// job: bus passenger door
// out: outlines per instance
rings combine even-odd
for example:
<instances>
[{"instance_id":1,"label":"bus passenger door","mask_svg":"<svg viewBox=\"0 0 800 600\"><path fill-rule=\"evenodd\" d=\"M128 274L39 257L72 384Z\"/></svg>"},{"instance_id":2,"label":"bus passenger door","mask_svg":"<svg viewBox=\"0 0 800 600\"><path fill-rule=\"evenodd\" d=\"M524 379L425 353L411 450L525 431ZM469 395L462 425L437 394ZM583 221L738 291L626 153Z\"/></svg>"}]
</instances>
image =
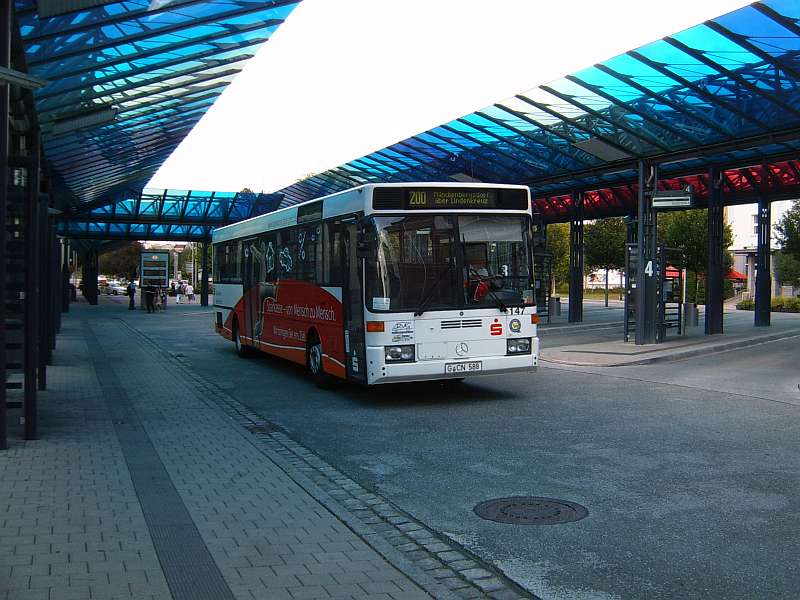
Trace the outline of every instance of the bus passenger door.
<instances>
[{"instance_id":1,"label":"bus passenger door","mask_svg":"<svg viewBox=\"0 0 800 600\"><path fill-rule=\"evenodd\" d=\"M356 222L340 224L344 228L341 258L342 262L343 286L343 303L346 368L347 378L362 383L366 383L367 368L365 346L365 332L362 281L362 260L358 256L357 249L358 227Z\"/></svg>"},{"instance_id":2,"label":"bus passenger door","mask_svg":"<svg viewBox=\"0 0 800 600\"><path fill-rule=\"evenodd\" d=\"M258 309L258 280L256 260L256 240L246 240L243 245L243 251L244 255L242 279L243 283L243 301L244 323L242 324L242 334L247 337L250 344L257 347L256 341L256 334L254 327L257 320L256 313Z\"/></svg>"}]
</instances>

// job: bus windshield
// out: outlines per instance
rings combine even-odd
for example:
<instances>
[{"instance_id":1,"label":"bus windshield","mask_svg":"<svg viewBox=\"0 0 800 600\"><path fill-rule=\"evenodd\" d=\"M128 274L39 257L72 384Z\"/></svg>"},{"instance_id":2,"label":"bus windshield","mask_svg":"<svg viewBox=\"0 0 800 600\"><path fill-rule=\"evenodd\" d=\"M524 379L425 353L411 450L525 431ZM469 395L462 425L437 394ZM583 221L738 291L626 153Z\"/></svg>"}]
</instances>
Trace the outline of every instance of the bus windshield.
<instances>
[{"instance_id":1,"label":"bus windshield","mask_svg":"<svg viewBox=\"0 0 800 600\"><path fill-rule=\"evenodd\" d=\"M418 313L431 310L519 306L532 303L532 270L530 262L529 219L523 215L483 215L428 214L403 216L380 216L373 219L377 241L376 258L368 262L366 273L367 308L372 311L414 311Z\"/></svg>"}]
</instances>

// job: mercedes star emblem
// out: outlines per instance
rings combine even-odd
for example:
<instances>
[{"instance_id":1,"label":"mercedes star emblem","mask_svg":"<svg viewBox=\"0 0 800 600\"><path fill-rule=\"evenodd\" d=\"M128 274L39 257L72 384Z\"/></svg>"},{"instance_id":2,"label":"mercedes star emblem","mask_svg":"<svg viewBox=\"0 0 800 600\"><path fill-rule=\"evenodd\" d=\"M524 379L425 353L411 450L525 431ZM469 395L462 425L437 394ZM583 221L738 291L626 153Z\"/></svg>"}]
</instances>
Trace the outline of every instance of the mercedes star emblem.
<instances>
[{"instance_id":1,"label":"mercedes star emblem","mask_svg":"<svg viewBox=\"0 0 800 600\"><path fill-rule=\"evenodd\" d=\"M461 342L457 344L455 349L456 353L460 356L464 356L468 354L469 350L469 346L465 342Z\"/></svg>"}]
</instances>

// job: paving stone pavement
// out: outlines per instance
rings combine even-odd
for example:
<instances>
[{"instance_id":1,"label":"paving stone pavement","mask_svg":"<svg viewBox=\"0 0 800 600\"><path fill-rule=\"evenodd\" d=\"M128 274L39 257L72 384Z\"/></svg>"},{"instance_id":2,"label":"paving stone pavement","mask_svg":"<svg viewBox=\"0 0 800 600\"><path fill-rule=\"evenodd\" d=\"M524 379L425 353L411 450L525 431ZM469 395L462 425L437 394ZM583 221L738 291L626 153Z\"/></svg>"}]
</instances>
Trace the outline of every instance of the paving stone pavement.
<instances>
[{"instance_id":1,"label":"paving stone pavement","mask_svg":"<svg viewBox=\"0 0 800 600\"><path fill-rule=\"evenodd\" d=\"M157 600L172 598L161 567L93 368L85 339L73 320L65 326L59 338L53 366L48 368L50 391L40 393L40 441L27 441L11 438L9 451L0 453L0 597L4 600L70 600L131 598Z\"/></svg>"},{"instance_id":2,"label":"paving stone pavement","mask_svg":"<svg viewBox=\"0 0 800 600\"><path fill-rule=\"evenodd\" d=\"M165 550L165 535L174 542L195 539L210 558L203 570L216 572L227 596L239 599L362 598L387 599L446 598L519 598L532 597L456 545L351 480L243 406L122 321L93 315L89 307L77 307L65 319L53 365L48 372L50 390L40 395L41 439L30 443L14 439L10 451L0 454L0 600L49 599L201 599L187 592L193 573L199 579L206 575L177 552ZM152 469L153 459L165 474L166 483L153 474L154 485L166 485L163 498L167 521L161 520L144 493L147 482L141 468ZM190 516L191 528L162 528L176 510L171 501ZM127 438L119 406L126 405L141 431L133 438ZM151 463L142 459L144 445L151 447ZM224 597L206 592L204 598ZM116 395L108 382L120 387Z\"/></svg>"}]
</instances>

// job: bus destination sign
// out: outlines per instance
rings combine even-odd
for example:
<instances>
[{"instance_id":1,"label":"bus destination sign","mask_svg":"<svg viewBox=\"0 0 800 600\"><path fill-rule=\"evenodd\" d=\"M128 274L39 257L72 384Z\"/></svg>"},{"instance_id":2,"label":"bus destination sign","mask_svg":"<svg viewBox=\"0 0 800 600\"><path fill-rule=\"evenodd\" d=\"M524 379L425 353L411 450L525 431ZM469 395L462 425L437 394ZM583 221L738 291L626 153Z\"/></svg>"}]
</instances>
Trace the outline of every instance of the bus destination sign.
<instances>
[{"instance_id":1,"label":"bus destination sign","mask_svg":"<svg viewBox=\"0 0 800 600\"><path fill-rule=\"evenodd\" d=\"M492 189L482 189L478 188L468 189L430 188L426 189L413 189L407 190L406 201L406 209L412 210L417 209L486 209L497 208L497 191Z\"/></svg>"}]
</instances>

